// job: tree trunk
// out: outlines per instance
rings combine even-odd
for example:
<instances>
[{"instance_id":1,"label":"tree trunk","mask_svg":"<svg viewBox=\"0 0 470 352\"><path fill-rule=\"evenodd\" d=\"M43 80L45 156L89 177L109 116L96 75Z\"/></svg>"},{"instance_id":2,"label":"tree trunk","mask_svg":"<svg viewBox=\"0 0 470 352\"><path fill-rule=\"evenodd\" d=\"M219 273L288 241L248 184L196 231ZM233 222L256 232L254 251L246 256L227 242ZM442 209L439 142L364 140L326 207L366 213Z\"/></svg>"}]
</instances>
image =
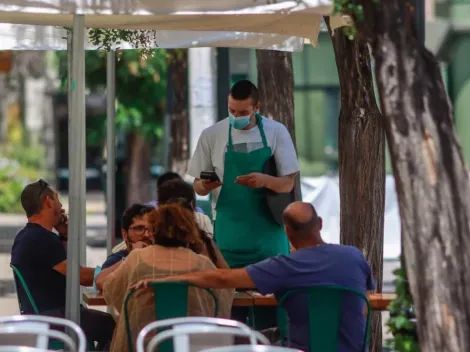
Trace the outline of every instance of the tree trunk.
<instances>
[{"instance_id":1,"label":"tree trunk","mask_svg":"<svg viewBox=\"0 0 470 352\"><path fill-rule=\"evenodd\" d=\"M270 50L256 50L257 67L258 75L258 87L260 95L261 110L260 113L265 116L280 122L285 125L291 135L292 139L295 145L294 97L293 94L294 82L292 62L292 56L290 52L286 52Z\"/></svg>"},{"instance_id":2,"label":"tree trunk","mask_svg":"<svg viewBox=\"0 0 470 352\"><path fill-rule=\"evenodd\" d=\"M151 147L148 141L142 136L136 132L131 132L127 138L129 151L128 155L127 180L127 200L128 206L135 203L141 203L153 200L156 196L151 193L151 175L150 173Z\"/></svg>"},{"instance_id":3,"label":"tree trunk","mask_svg":"<svg viewBox=\"0 0 470 352\"><path fill-rule=\"evenodd\" d=\"M381 114L376 104L371 67L369 50L365 41L360 38L351 41L343 33L343 29L337 29L331 37L334 48L341 90L341 105L338 136L339 144L340 223L340 236L341 244L356 246L362 251L371 265L377 292L382 292L383 270L384 213L385 203L385 136ZM382 334L381 313L373 313L370 351L382 351ZM330 33L331 29L327 20Z\"/></svg>"},{"instance_id":4,"label":"tree trunk","mask_svg":"<svg viewBox=\"0 0 470 352\"><path fill-rule=\"evenodd\" d=\"M292 138L295 147L296 144L295 133L294 106L294 97L293 93L294 87L294 82L292 62L292 54L287 52L268 50L256 50L257 67L258 77L258 87L260 95L261 114L272 119L280 122L286 126ZM300 175L297 175L295 185L295 195L297 200L301 200Z\"/></svg>"},{"instance_id":5,"label":"tree trunk","mask_svg":"<svg viewBox=\"0 0 470 352\"><path fill-rule=\"evenodd\" d=\"M169 169L182 175L186 172L188 162L190 157L189 144L189 125L188 102L188 93L187 89L188 85L188 53L187 49L173 49L168 51L169 68L171 83L173 88L174 98L172 103L171 128Z\"/></svg>"},{"instance_id":6,"label":"tree trunk","mask_svg":"<svg viewBox=\"0 0 470 352\"><path fill-rule=\"evenodd\" d=\"M384 122L394 172L400 212L408 277L417 315L417 325L421 352L470 351L470 270L470 184L461 148L454 126L452 112L437 60L417 38L414 15L414 4L401 0L382 0L376 3L368 0L362 0L365 22L358 22L360 34L366 36L372 48Z\"/></svg>"}]
</instances>

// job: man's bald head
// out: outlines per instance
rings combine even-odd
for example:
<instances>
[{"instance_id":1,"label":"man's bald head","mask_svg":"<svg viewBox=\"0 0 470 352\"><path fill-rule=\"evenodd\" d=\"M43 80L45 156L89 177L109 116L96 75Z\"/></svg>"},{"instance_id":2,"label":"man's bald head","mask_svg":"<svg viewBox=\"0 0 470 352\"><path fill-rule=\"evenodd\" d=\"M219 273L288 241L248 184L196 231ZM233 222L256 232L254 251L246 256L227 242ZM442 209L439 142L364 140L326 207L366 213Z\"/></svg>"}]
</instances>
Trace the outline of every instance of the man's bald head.
<instances>
[{"instance_id":1,"label":"man's bald head","mask_svg":"<svg viewBox=\"0 0 470 352\"><path fill-rule=\"evenodd\" d=\"M302 202L298 201L291 204L285 209L283 216L284 224L286 228L286 231L291 239L297 238L300 240L308 240L316 238L319 234L322 225L322 221L313 206L309 203Z\"/></svg>"}]
</instances>

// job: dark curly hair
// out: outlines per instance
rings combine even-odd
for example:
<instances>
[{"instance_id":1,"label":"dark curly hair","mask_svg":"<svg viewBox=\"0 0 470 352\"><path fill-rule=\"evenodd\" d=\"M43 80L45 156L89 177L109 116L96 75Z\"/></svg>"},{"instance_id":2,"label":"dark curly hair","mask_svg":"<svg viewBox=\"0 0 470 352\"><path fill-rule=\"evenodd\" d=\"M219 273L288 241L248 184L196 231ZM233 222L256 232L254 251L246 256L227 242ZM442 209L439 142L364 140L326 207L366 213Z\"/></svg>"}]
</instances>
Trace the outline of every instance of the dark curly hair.
<instances>
[{"instance_id":1,"label":"dark curly hair","mask_svg":"<svg viewBox=\"0 0 470 352\"><path fill-rule=\"evenodd\" d=\"M191 248L203 245L199 233L199 228L192 212L177 204L161 205L149 215L149 222L153 231L156 244L167 247L180 247Z\"/></svg>"},{"instance_id":2,"label":"dark curly hair","mask_svg":"<svg viewBox=\"0 0 470 352\"><path fill-rule=\"evenodd\" d=\"M155 209L154 208L146 205L140 204L133 204L125 210L122 216L121 222L122 228L123 229L127 232L132 224L135 217L141 217L153 211Z\"/></svg>"},{"instance_id":3,"label":"dark curly hair","mask_svg":"<svg viewBox=\"0 0 470 352\"><path fill-rule=\"evenodd\" d=\"M196 198L194 190L192 186L181 179L174 179L164 183L158 191L158 198L159 204L177 204L190 211L193 213L195 208ZM209 257L215 265L217 262L217 257L213 242L207 233L198 227L200 237L207 250ZM199 254L202 253L203 249L202 245L200 246L189 246L192 250Z\"/></svg>"},{"instance_id":4,"label":"dark curly hair","mask_svg":"<svg viewBox=\"0 0 470 352\"><path fill-rule=\"evenodd\" d=\"M198 225L198 229L200 237L207 250L209 258L214 264L217 264L217 258L216 253L213 242L208 233L199 228ZM166 205L167 204L177 204L186 209L190 211L194 214L194 207L191 202L184 198L172 198L167 201ZM189 246L193 251L199 254L203 252L203 247L199 245Z\"/></svg>"}]
</instances>

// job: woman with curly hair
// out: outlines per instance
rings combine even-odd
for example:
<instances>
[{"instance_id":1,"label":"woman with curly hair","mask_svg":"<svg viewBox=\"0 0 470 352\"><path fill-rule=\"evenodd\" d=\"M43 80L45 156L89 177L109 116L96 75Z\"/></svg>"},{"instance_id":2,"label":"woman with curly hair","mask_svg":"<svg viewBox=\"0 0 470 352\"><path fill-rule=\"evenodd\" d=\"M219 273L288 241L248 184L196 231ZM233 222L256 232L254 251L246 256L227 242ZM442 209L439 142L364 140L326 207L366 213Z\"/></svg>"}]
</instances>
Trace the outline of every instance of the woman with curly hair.
<instances>
[{"instance_id":1,"label":"woman with curly hair","mask_svg":"<svg viewBox=\"0 0 470 352\"><path fill-rule=\"evenodd\" d=\"M205 255L210 258L217 268L224 269L230 268L213 240L213 235L205 230L206 227L201 225L200 214L195 212L196 202L195 192L192 186L182 180L171 180L162 185L159 191L159 198L160 204L178 204L190 211L196 219L202 244L197 244L191 247L196 253Z\"/></svg>"},{"instance_id":2,"label":"woman with curly hair","mask_svg":"<svg viewBox=\"0 0 470 352\"><path fill-rule=\"evenodd\" d=\"M119 267L107 277L103 284L103 295L108 305L120 312L111 347L111 351L127 351L127 346L123 305L126 296L130 287L142 280L156 278L162 278L183 273L209 270L217 268L208 257L196 253L194 249L205 245L200 235L198 226L192 212L177 204L161 204L158 209L149 214L150 230L154 235L155 244L142 249L134 249ZM135 342L139 331L146 325L155 319L153 305L153 300L149 299L148 293L140 296L136 295L129 301L128 308L133 341ZM212 298L206 291L196 288L189 288L188 303L188 316L213 316L214 306ZM229 318L234 290L213 290L218 300L219 309L218 313L219 317ZM164 302L161 304L178 304L178 302Z\"/></svg>"}]
</instances>

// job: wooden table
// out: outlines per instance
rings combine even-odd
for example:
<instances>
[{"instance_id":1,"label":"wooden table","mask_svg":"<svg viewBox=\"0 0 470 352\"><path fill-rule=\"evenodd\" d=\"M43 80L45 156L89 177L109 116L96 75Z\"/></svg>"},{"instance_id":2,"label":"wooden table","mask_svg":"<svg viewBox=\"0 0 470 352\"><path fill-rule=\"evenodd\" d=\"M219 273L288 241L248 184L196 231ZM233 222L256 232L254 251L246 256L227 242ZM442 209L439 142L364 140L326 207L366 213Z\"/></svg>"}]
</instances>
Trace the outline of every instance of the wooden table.
<instances>
[{"instance_id":1,"label":"wooden table","mask_svg":"<svg viewBox=\"0 0 470 352\"><path fill-rule=\"evenodd\" d=\"M277 306L277 301L273 295L264 296L254 291L245 291L243 292L236 292L233 302L233 306L239 307L262 306ZM396 299L396 294L375 294L367 294L372 308L377 311L385 311L392 300ZM83 295L83 302L89 306L107 306L106 302L100 293L87 291Z\"/></svg>"}]
</instances>

